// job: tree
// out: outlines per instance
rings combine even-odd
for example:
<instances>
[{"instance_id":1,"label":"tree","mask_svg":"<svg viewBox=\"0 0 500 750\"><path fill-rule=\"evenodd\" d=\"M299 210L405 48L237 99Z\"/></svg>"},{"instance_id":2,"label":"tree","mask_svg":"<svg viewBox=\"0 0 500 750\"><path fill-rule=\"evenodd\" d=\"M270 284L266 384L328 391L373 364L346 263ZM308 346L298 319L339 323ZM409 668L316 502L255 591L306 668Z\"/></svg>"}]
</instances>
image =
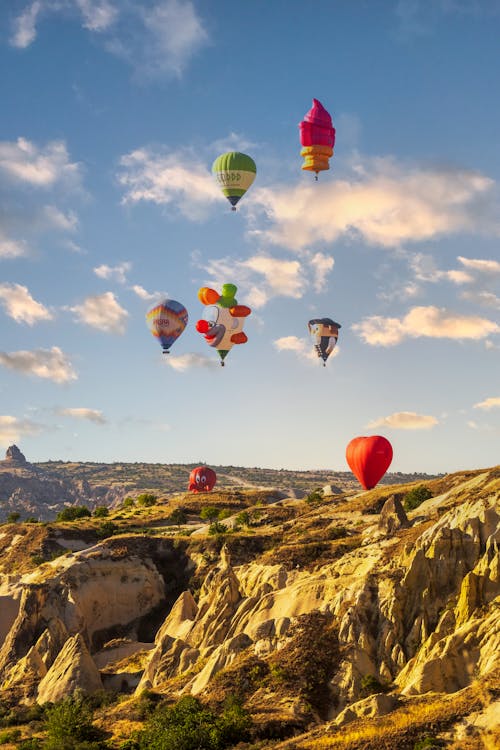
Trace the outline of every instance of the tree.
<instances>
[{"instance_id":1,"label":"tree","mask_svg":"<svg viewBox=\"0 0 500 750\"><path fill-rule=\"evenodd\" d=\"M206 506L201 509L200 518L204 520L209 520L211 521L219 517L219 511L216 507L210 506Z\"/></svg>"},{"instance_id":2,"label":"tree","mask_svg":"<svg viewBox=\"0 0 500 750\"><path fill-rule=\"evenodd\" d=\"M15 523L18 521L20 517L20 513L14 511L10 513L9 513L7 517L7 522L10 523Z\"/></svg>"},{"instance_id":3,"label":"tree","mask_svg":"<svg viewBox=\"0 0 500 750\"><path fill-rule=\"evenodd\" d=\"M143 493L137 496L137 503L142 506L149 507L155 505L157 501L156 495L149 493Z\"/></svg>"},{"instance_id":4,"label":"tree","mask_svg":"<svg viewBox=\"0 0 500 750\"><path fill-rule=\"evenodd\" d=\"M46 720L47 740L44 744L44 750L77 750L81 744L89 748L98 748L100 743L91 742L98 739L103 735L92 723L92 713L87 701L82 696L69 696L47 709Z\"/></svg>"},{"instance_id":5,"label":"tree","mask_svg":"<svg viewBox=\"0 0 500 750\"><path fill-rule=\"evenodd\" d=\"M87 507L83 506L72 506L67 508L66 508L59 512L56 517L56 521L73 521L85 517L91 517L91 512Z\"/></svg>"},{"instance_id":6,"label":"tree","mask_svg":"<svg viewBox=\"0 0 500 750\"><path fill-rule=\"evenodd\" d=\"M425 485L420 485L415 488L409 491L405 496L403 502L404 508L407 512L415 509L423 502L428 499L432 497L432 493Z\"/></svg>"},{"instance_id":7,"label":"tree","mask_svg":"<svg viewBox=\"0 0 500 750\"><path fill-rule=\"evenodd\" d=\"M168 519L172 524L179 525L187 523L187 516L185 512L182 508L177 508L173 510Z\"/></svg>"},{"instance_id":8,"label":"tree","mask_svg":"<svg viewBox=\"0 0 500 750\"><path fill-rule=\"evenodd\" d=\"M109 515L109 511L107 507L105 506L97 506L94 511L94 517L106 517Z\"/></svg>"},{"instance_id":9,"label":"tree","mask_svg":"<svg viewBox=\"0 0 500 750\"><path fill-rule=\"evenodd\" d=\"M130 497L126 497L123 501L123 507L125 508L129 508L134 507L135 503L134 498Z\"/></svg>"}]
</instances>

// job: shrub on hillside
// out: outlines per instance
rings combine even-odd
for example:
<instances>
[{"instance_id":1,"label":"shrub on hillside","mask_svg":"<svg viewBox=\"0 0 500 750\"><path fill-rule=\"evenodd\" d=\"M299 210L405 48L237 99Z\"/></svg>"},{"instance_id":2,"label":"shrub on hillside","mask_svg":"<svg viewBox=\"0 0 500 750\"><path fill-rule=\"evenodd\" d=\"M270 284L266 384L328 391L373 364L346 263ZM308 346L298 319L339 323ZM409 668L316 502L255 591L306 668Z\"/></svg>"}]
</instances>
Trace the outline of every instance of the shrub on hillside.
<instances>
[{"instance_id":1,"label":"shrub on hillside","mask_svg":"<svg viewBox=\"0 0 500 750\"><path fill-rule=\"evenodd\" d=\"M181 525L187 523L187 515L182 508L175 508L169 516L168 519L169 522L176 525Z\"/></svg>"},{"instance_id":2,"label":"shrub on hillside","mask_svg":"<svg viewBox=\"0 0 500 750\"><path fill-rule=\"evenodd\" d=\"M85 517L91 517L91 512L87 507L83 506L72 506L67 508L66 508L59 512L56 517L56 521L73 521Z\"/></svg>"},{"instance_id":3,"label":"shrub on hillside","mask_svg":"<svg viewBox=\"0 0 500 750\"><path fill-rule=\"evenodd\" d=\"M137 496L137 504L141 506L149 507L155 505L157 501L156 495L149 493L143 493Z\"/></svg>"},{"instance_id":4,"label":"shrub on hillside","mask_svg":"<svg viewBox=\"0 0 500 750\"><path fill-rule=\"evenodd\" d=\"M92 725L92 711L87 701L79 695L66 697L61 701L49 707L46 711L46 723L47 738L43 746L45 750L96 750L106 747L101 741L103 733Z\"/></svg>"},{"instance_id":5,"label":"shrub on hillside","mask_svg":"<svg viewBox=\"0 0 500 750\"><path fill-rule=\"evenodd\" d=\"M135 504L134 498L130 497L126 497L123 501L122 505L123 505L124 508L130 508L134 506Z\"/></svg>"},{"instance_id":6,"label":"shrub on hillside","mask_svg":"<svg viewBox=\"0 0 500 750\"><path fill-rule=\"evenodd\" d=\"M109 514L109 509L105 506L99 506L95 508L94 513L94 517L99 517L99 518L103 517L107 517Z\"/></svg>"},{"instance_id":7,"label":"shrub on hillside","mask_svg":"<svg viewBox=\"0 0 500 750\"><path fill-rule=\"evenodd\" d=\"M210 506L206 506L201 509L200 516L201 520L213 520L219 517L219 511L216 507Z\"/></svg>"},{"instance_id":8,"label":"shrub on hillside","mask_svg":"<svg viewBox=\"0 0 500 750\"><path fill-rule=\"evenodd\" d=\"M422 502L432 497L432 493L425 485L420 485L415 488L409 491L405 496L403 502L404 510L409 511L416 509Z\"/></svg>"},{"instance_id":9,"label":"shrub on hillside","mask_svg":"<svg viewBox=\"0 0 500 750\"><path fill-rule=\"evenodd\" d=\"M207 708L194 696L184 696L173 707L161 703L149 719L145 723L145 727L138 737L138 750L168 750L172 748L179 750L222 750L248 738L250 726L250 717L236 700L230 701L219 716Z\"/></svg>"},{"instance_id":10,"label":"shrub on hillside","mask_svg":"<svg viewBox=\"0 0 500 750\"><path fill-rule=\"evenodd\" d=\"M228 531L228 525L224 524L219 521L215 521L210 524L208 531L209 535L215 535L226 534Z\"/></svg>"}]
</instances>

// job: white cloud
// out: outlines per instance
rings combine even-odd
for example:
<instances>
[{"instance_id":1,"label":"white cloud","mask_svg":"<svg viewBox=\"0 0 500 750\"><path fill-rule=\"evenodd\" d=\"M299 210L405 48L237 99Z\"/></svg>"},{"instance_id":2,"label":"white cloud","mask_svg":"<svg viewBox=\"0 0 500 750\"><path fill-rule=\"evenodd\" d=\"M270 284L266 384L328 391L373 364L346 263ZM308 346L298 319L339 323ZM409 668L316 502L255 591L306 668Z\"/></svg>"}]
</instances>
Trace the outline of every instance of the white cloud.
<instances>
[{"instance_id":1,"label":"white cloud","mask_svg":"<svg viewBox=\"0 0 500 750\"><path fill-rule=\"evenodd\" d=\"M173 72L180 75L192 56L208 41L208 35L200 19L192 2L188 0L163 0L152 7L142 12L144 26L149 36L143 67L150 73Z\"/></svg>"},{"instance_id":2,"label":"white cloud","mask_svg":"<svg viewBox=\"0 0 500 750\"><path fill-rule=\"evenodd\" d=\"M99 424L106 424L106 420L100 410L98 410L82 407L70 407L64 408L57 409L57 413L61 415L90 421Z\"/></svg>"},{"instance_id":3,"label":"white cloud","mask_svg":"<svg viewBox=\"0 0 500 750\"><path fill-rule=\"evenodd\" d=\"M380 427L386 427L394 429L411 430L415 430L430 429L438 424L438 419L430 415L421 415L414 412L398 412L385 417L380 417L367 424L366 427L372 429Z\"/></svg>"},{"instance_id":4,"label":"white cloud","mask_svg":"<svg viewBox=\"0 0 500 750\"><path fill-rule=\"evenodd\" d=\"M67 383L78 378L69 359L60 348L54 346L50 350L43 349L39 349L31 351L4 352L0 352L0 365L18 372L43 378L49 379L56 383Z\"/></svg>"},{"instance_id":5,"label":"white cloud","mask_svg":"<svg viewBox=\"0 0 500 750\"><path fill-rule=\"evenodd\" d=\"M353 179L288 187L283 185L254 189L251 206L262 209L271 225L268 229L259 230L259 236L271 242L297 250L318 242L334 242L340 235L351 234L359 236L367 243L398 249L403 243L427 240L449 233L471 230L500 233L500 223L492 205L494 181L483 175L458 169L443 170L401 165L390 159L374 159L355 166ZM258 220L258 214L254 209L254 220ZM479 204L484 210L478 211Z\"/></svg>"},{"instance_id":6,"label":"white cloud","mask_svg":"<svg viewBox=\"0 0 500 750\"><path fill-rule=\"evenodd\" d=\"M442 308L430 307L413 307L402 319L394 318L385 318L381 316L372 316L351 327L367 344L374 346L393 346L408 338L428 337L433 338L446 338L458 340L486 338L489 334L500 333L500 326L493 321L477 316L470 316L454 313Z\"/></svg>"},{"instance_id":7,"label":"white cloud","mask_svg":"<svg viewBox=\"0 0 500 750\"><path fill-rule=\"evenodd\" d=\"M134 151L122 157L120 163L122 170L118 177L119 184L125 189L123 203L151 202L161 206L171 206L179 210L187 218L198 220L206 215L208 206L213 203L221 200L221 194L210 172L204 164L200 164L194 154L188 150L172 153L156 153L151 149L143 148Z\"/></svg>"},{"instance_id":8,"label":"white cloud","mask_svg":"<svg viewBox=\"0 0 500 750\"><path fill-rule=\"evenodd\" d=\"M91 31L102 32L110 28L117 19L119 13L116 7L107 0L75 0L76 5L82 14L84 27Z\"/></svg>"},{"instance_id":9,"label":"white cloud","mask_svg":"<svg viewBox=\"0 0 500 750\"><path fill-rule=\"evenodd\" d=\"M481 273L500 275L500 261L484 259L470 259L462 256L458 256L459 262L467 268L473 271Z\"/></svg>"},{"instance_id":10,"label":"white cloud","mask_svg":"<svg viewBox=\"0 0 500 750\"><path fill-rule=\"evenodd\" d=\"M0 258L14 258L26 255L27 250L26 243L21 240L14 240L7 237L0 232Z\"/></svg>"},{"instance_id":11,"label":"white cloud","mask_svg":"<svg viewBox=\"0 0 500 750\"><path fill-rule=\"evenodd\" d=\"M78 321L96 329L110 333L125 334L126 320L129 314L118 302L115 296L112 292L106 292L100 295L90 296L79 306L69 307L70 311L74 313Z\"/></svg>"},{"instance_id":12,"label":"white cloud","mask_svg":"<svg viewBox=\"0 0 500 750\"><path fill-rule=\"evenodd\" d=\"M159 292L155 292L149 293L145 288L140 285L134 285L128 288L134 292L137 296L143 300L148 301L153 301L153 300L168 296L168 295Z\"/></svg>"},{"instance_id":13,"label":"white cloud","mask_svg":"<svg viewBox=\"0 0 500 750\"><path fill-rule=\"evenodd\" d=\"M7 415L0 415L0 442L8 444L11 444L19 441L22 436L26 436L39 434L42 430L41 426L28 420L21 420L15 417Z\"/></svg>"},{"instance_id":14,"label":"white cloud","mask_svg":"<svg viewBox=\"0 0 500 750\"><path fill-rule=\"evenodd\" d=\"M218 360L209 357L205 355L194 353L187 353L179 356L166 355L163 359L164 363L173 369L182 372L194 368L218 368L220 365Z\"/></svg>"},{"instance_id":15,"label":"white cloud","mask_svg":"<svg viewBox=\"0 0 500 750\"><path fill-rule=\"evenodd\" d=\"M333 270L334 264L334 257L326 255L320 252L317 252L312 256L308 262L314 271L313 287L315 291L319 293L325 290L328 274Z\"/></svg>"},{"instance_id":16,"label":"white cloud","mask_svg":"<svg viewBox=\"0 0 500 750\"><path fill-rule=\"evenodd\" d=\"M17 284L11 283L0 284L0 303L4 307L6 314L19 323L24 323L31 326L40 321L53 319L53 315L48 308L34 299L31 295L27 287Z\"/></svg>"},{"instance_id":17,"label":"white cloud","mask_svg":"<svg viewBox=\"0 0 500 750\"><path fill-rule=\"evenodd\" d=\"M34 1L14 20L13 27L13 33L10 39L10 43L17 48L23 49L27 47L33 42L36 37L36 24L40 13L42 9L42 2L39 0Z\"/></svg>"},{"instance_id":18,"label":"white cloud","mask_svg":"<svg viewBox=\"0 0 500 750\"><path fill-rule=\"evenodd\" d=\"M481 402L474 404L474 408L485 410L490 410L494 408L500 408L500 397L490 397Z\"/></svg>"},{"instance_id":19,"label":"white cloud","mask_svg":"<svg viewBox=\"0 0 500 750\"><path fill-rule=\"evenodd\" d=\"M62 231L72 232L78 227L78 219L74 212L70 211L65 213L53 205L47 205L43 207L41 214L41 221L47 225L47 227Z\"/></svg>"},{"instance_id":20,"label":"white cloud","mask_svg":"<svg viewBox=\"0 0 500 750\"><path fill-rule=\"evenodd\" d=\"M6 141L0 142L0 173L11 180L34 187L44 188L51 187L58 183L76 187L80 185L80 164L69 162L69 157L65 143L61 141L50 142L44 147L40 148L25 138L18 138L15 143Z\"/></svg>"},{"instance_id":21,"label":"white cloud","mask_svg":"<svg viewBox=\"0 0 500 750\"><path fill-rule=\"evenodd\" d=\"M130 262L124 262L113 267L104 264L94 268L94 272L99 278L106 279L112 279L121 284L125 284L127 280L126 276L133 266Z\"/></svg>"},{"instance_id":22,"label":"white cloud","mask_svg":"<svg viewBox=\"0 0 500 750\"><path fill-rule=\"evenodd\" d=\"M273 345L279 352L286 351L292 352L295 355L301 360L305 360L317 365L319 358L316 351L311 341L309 340L292 335L283 337L282 337L273 341ZM330 357L337 357L340 351L340 347L336 346Z\"/></svg>"},{"instance_id":23,"label":"white cloud","mask_svg":"<svg viewBox=\"0 0 500 750\"><path fill-rule=\"evenodd\" d=\"M305 251L300 254L299 258L289 259L278 258L262 252L243 260L231 258L212 259L204 263L198 258L195 263L211 278L209 284L218 290L230 277L239 289L245 289L245 299L236 298L242 304L247 304L254 310L264 307L270 299L279 296L300 299L313 288L317 292L323 291L327 283L328 275L334 266L334 259L321 253L312 253Z\"/></svg>"},{"instance_id":24,"label":"white cloud","mask_svg":"<svg viewBox=\"0 0 500 750\"><path fill-rule=\"evenodd\" d=\"M461 293L460 297L468 301L473 302L483 307L491 308L500 310L500 297L491 292L484 290L477 290L473 291L465 291Z\"/></svg>"}]
</instances>

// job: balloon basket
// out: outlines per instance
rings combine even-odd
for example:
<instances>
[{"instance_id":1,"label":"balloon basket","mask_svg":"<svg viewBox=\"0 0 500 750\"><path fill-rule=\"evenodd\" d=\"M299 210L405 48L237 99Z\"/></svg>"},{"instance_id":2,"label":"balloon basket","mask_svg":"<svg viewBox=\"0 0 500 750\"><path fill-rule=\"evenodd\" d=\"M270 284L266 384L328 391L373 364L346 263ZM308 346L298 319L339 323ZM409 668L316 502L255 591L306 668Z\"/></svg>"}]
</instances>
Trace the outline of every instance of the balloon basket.
<instances>
[{"instance_id":1,"label":"balloon basket","mask_svg":"<svg viewBox=\"0 0 500 750\"><path fill-rule=\"evenodd\" d=\"M232 206L231 209L232 212L235 212L237 210L236 207L237 206Z\"/></svg>"}]
</instances>

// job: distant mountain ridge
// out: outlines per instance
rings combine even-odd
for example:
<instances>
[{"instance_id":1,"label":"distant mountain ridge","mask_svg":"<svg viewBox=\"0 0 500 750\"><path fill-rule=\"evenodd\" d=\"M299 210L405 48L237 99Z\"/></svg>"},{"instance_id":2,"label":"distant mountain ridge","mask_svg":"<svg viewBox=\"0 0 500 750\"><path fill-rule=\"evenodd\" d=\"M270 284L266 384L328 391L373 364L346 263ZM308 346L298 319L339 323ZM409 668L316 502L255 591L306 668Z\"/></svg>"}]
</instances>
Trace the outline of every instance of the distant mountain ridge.
<instances>
[{"instance_id":1,"label":"distant mountain ridge","mask_svg":"<svg viewBox=\"0 0 500 750\"><path fill-rule=\"evenodd\" d=\"M161 496L187 491L189 472L202 462L185 464L72 462L56 461L29 463L18 447L14 445L7 448L5 461L0 461L0 521L4 521L12 511L20 513L22 519L30 517L45 521L54 519L58 512L69 505L80 504L92 509L99 505L115 508L126 497L149 491ZM331 495L359 489L359 484L350 471L271 469L267 468L212 465L217 474L217 489L252 488L279 488L300 497L320 487L329 486ZM433 478L437 475L421 474L387 473L380 484L396 484Z\"/></svg>"}]
</instances>

